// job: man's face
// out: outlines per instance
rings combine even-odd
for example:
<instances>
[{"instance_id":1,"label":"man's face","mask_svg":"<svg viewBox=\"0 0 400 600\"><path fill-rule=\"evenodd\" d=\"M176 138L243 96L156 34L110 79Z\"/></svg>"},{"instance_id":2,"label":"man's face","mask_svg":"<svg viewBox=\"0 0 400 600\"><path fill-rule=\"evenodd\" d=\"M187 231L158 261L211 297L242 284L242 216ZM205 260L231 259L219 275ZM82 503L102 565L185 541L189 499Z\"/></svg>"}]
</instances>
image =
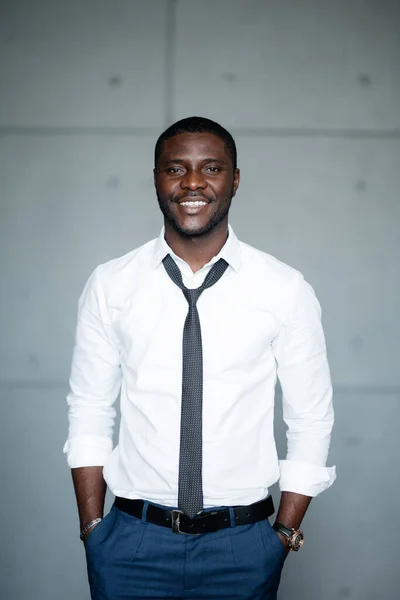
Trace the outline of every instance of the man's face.
<instances>
[{"instance_id":1,"label":"man's face","mask_svg":"<svg viewBox=\"0 0 400 600\"><path fill-rule=\"evenodd\" d=\"M202 235L209 232L227 218L232 198L236 192L240 177L239 170L234 171L231 157L227 154L223 141L211 133L182 133L165 141L154 174L155 185L160 208L164 215L165 221L181 235L190 237Z\"/></svg>"}]
</instances>

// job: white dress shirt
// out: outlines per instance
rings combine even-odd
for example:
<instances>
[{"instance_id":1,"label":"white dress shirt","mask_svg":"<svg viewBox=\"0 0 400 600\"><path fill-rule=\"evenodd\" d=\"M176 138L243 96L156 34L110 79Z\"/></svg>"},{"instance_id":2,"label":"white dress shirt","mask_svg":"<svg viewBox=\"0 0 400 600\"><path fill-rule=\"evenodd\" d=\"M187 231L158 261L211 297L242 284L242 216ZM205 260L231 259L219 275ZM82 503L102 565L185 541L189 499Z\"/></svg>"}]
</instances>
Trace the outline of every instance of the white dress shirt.
<instances>
[{"instance_id":1,"label":"white dress shirt","mask_svg":"<svg viewBox=\"0 0 400 600\"><path fill-rule=\"evenodd\" d=\"M230 264L221 280L203 292L197 304L201 322L203 351L203 490L205 506L246 505L264 498L270 486L279 480L280 489L315 497L335 481L335 467L325 467L333 423L332 390L319 305L313 291L300 273L269 255L238 240L230 227L228 240L218 255L196 273L167 246L162 229L160 236L123 256L97 267L87 282L79 302L78 322L68 397L69 413L69 435L64 448L70 467L103 466L104 479L115 496L139 498L170 506L177 506L182 374L182 335L188 304L181 290L171 281L161 261L169 252L180 268L185 286L199 288L213 264L222 257ZM273 432L274 394L278 375L283 393L283 414L287 427L287 460L278 460ZM112 437L116 412L114 407L119 391L121 416L118 445L113 449Z\"/></svg>"}]
</instances>

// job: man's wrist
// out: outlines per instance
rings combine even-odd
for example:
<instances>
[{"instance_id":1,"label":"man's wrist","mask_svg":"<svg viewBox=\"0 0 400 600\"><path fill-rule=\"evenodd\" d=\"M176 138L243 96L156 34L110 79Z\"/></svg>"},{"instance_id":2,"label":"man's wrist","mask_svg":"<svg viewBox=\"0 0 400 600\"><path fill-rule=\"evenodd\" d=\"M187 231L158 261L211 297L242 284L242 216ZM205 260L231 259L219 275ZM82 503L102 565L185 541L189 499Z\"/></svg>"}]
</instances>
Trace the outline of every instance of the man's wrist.
<instances>
[{"instance_id":1,"label":"man's wrist","mask_svg":"<svg viewBox=\"0 0 400 600\"><path fill-rule=\"evenodd\" d=\"M98 517L94 519L93 519L82 528L80 534L80 538L83 542L87 535L92 529L94 527L100 523L102 519L102 517Z\"/></svg>"},{"instance_id":2,"label":"man's wrist","mask_svg":"<svg viewBox=\"0 0 400 600\"><path fill-rule=\"evenodd\" d=\"M302 547L304 540L304 535L301 530L287 527L281 523L277 522L273 523L273 528L277 533L281 539L285 538L288 549L292 551L298 551Z\"/></svg>"}]
</instances>

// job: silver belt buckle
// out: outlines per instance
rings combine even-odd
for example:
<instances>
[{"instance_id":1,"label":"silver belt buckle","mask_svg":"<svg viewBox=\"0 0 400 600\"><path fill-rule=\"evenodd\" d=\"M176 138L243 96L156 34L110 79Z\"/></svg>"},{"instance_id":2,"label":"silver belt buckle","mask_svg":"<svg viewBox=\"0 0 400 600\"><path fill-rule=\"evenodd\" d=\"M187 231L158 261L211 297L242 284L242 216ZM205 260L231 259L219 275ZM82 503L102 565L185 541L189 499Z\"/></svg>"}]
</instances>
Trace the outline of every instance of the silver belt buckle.
<instances>
[{"instance_id":1,"label":"silver belt buckle","mask_svg":"<svg viewBox=\"0 0 400 600\"><path fill-rule=\"evenodd\" d=\"M200 533L193 533L186 531L182 531L180 528L180 516L184 514L182 510L174 509L170 512L172 512L172 531L175 533L187 535L198 536L202 534Z\"/></svg>"},{"instance_id":2,"label":"silver belt buckle","mask_svg":"<svg viewBox=\"0 0 400 600\"><path fill-rule=\"evenodd\" d=\"M184 513L180 510L176 509L172 510L172 532L182 534L186 533L180 530L180 515Z\"/></svg>"}]
</instances>

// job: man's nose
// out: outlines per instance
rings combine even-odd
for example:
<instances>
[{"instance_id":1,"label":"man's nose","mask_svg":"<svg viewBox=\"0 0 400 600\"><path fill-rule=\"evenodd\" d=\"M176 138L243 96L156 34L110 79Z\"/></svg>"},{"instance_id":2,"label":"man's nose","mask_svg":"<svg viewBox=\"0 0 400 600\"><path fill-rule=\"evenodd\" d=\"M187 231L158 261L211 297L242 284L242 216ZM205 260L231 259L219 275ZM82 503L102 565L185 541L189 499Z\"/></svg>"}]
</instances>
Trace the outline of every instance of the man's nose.
<instances>
[{"instance_id":1,"label":"man's nose","mask_svg":"<svg viewBox=\"0 0 400 600\"><path fill-rule=\"evenodd\" d=\"M207 186L205 179L201 171L190 170L192 171L187 171L181 181L181 187L184 189L188 189L194 191L200 188L204 190Z\"/></svg>"}]
</instances>

